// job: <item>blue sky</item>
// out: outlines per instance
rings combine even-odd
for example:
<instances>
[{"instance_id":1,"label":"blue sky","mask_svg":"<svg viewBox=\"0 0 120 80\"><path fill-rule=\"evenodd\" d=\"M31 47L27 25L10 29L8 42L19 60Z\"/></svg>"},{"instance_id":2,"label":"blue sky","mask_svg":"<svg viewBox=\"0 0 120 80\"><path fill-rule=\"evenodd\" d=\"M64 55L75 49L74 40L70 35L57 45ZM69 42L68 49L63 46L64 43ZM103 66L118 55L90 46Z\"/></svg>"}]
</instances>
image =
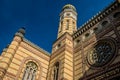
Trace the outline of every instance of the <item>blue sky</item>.
<instances>
[{"instance_id":1,"label":"blue sky","mask_svg":"<svg viewBox=\"0 0 120 80\"><path fill-rule=\"evenodd\" d=\"M97 13L102 10L106 7L112 2L115 0L0 0L0 53L1 53L4 47L12 41L14 35L20 27L24 27L26 28L26 32L25 37L32 42L36 44L42 48L49 52L51 52L52 45L54 41L55 41L57 37L57 33L59 22L59 15L63 6L66 4L71 4L75 6L77 10L78 15L78 19L77 24L78 28L93 16Z\"/></svg>"}]
</instances>

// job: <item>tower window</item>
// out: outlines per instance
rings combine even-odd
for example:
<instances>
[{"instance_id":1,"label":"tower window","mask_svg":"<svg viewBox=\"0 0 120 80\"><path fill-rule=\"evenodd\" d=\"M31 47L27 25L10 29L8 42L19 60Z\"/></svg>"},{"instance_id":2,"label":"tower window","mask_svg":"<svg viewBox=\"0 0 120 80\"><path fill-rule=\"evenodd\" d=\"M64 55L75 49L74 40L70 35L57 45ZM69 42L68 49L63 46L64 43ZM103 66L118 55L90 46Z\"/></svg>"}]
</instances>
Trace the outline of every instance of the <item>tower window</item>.
<instances>
[{"instance_id":1,"label":"tower window","mask_svg":"<svg viewBox=\"0 0 120 80\"><path fill-rule=\"evenodd\" d=\"M60 43L56 46L58 46L58 48L62 45Z\"/></svg>"},{"instance_id":2,"label":"tower window","mask_svg":"<svg viewBox=\"0 0 120 80\"><path fill-rule=\"evenodd\" d=\"M65 14L68 16L70 16L70 13Z\"/></svg>"},{"instance_id":3,"label":"tower window","mask_svg":"<svg viewBox=\"0 0 120 80\"><path fill-rule=\"evenodd\" d=\"M59 33L60 31L61 33L63 25L63 21L61 21Z\"/></svg>"},{"instance_id":4,"label":"tower window","mask_svg":"<svg viewBox=\"0 0 120 80\"><path fill-rule=\"evenodd\" d=\"M35 80L35 78L37 70L38 67L37 67L36 63L35 63L31 61L26 64L26 68L24 72L23 79L21 80Z\"/></svg>"},{"instance_id":5,"label":"tower window","mask_svg":"<svg viewBox=\"0 0 120 80\"><path fill-rule=\"evenodd\" d=\"M65 16L61 16L61 21L64 17Z\"/></svg>"},{"instance_id":6,"label":"tower window","mask_svg":"<svg viewBox=\"0 0 120 80\"><path fill-rule=\"evenodd\" d=\"M59 62L56 62L54 66L54 75L53 80L58 80L59 68Z\"/></svg>"},{"instance_id":7,"label":"tower window","mask_svg":"<svg viewBox=\"0 0 120 80\"><path fill-rule=\"evenodd\" d=\"M77 41L76 39L76 43L79 43L80 42L79 38Z\"/></svg>"},{"instance_id":8,"label":"tower window","mask_svg":"<svg viewBox=\"0 0 120 80\"><path fill-rule=\"evenodd\" d=\"M75 22L73 22L73 30L75 30Z\"/></svg>"},{"instance_id":9,"label":"tower window","mask_svg":"<svg viewBox=\"0 0 120 80\"><path fill-rule=\"evenodd\" d=\"M56 49L60 48L61 47L61 43L59 43L56 47Z\"/></svg>"},{"instance_id":10,"label":"tower window","mask_svg":"<svg viewBox=\"0 0 120 80\"><path fill-rule=\"evenodd\" d=\"M69 30L69 20L67 20L66 23L66 30Z\"/></svg>"}]
</instances>

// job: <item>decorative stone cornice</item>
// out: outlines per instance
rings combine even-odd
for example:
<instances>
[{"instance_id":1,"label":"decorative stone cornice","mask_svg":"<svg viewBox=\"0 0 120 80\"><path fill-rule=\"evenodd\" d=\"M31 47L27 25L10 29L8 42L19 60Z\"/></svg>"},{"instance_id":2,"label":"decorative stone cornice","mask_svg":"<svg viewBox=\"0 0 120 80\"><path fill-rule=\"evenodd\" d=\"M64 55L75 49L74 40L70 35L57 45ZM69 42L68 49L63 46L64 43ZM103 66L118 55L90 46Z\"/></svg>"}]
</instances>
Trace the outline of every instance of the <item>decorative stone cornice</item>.
<instances>
[{"instance_id":1,"label":"decorative stone cornice","mask_svg":"<svg viewBox=\"0 0 120 80\"><path fill-rule=\"evenodd\" d=\"M67 12L71 12L75 14L76 16L77 14L78 13L72 10L65 10L61 12L59 16L60 16L67 11Z\"/></svg>"},{"instance_id":2,"label":"decorative stone cornice","mask_svg":"<svg viewBox=\"0 0 120 80\"><path fill-rule=\"evenodd\" d=\"M59 42L66 38L70 40L71 42L72 40L71 35L67 32L66 32L56 40L53 42L53 46L54 46L58 43L56 42Z\"/></svg>"},{"instance_id":3,"label":"decorative stone cornice","mask_svg":"<svg viewBox=\"0 0 120 80\"><path fill-rule=\"evenodd\" d=\"M119 3L120 2L116 1L114 2L109 6L102 11L97 13L97 14L90 19L84 24L81 26L80 27L77 31L73 33L73 39L74 39L89 29L99 22L104 18L110 14L112 12L114 12L112 11L119 7Z\"/></svg>"},{"instance_id":4,"label":"decorative stone cornice","mask_svg":"<svg viewBox=\"0 0 120 80\"><path fill-rule=\"evenodd\" d=\"M25 38L23 38L23 41L32 47L33 47L41 52L43 52L45 55L50 56L50 53L41 48L28 40Z\"/></svg>"}]
</instances>

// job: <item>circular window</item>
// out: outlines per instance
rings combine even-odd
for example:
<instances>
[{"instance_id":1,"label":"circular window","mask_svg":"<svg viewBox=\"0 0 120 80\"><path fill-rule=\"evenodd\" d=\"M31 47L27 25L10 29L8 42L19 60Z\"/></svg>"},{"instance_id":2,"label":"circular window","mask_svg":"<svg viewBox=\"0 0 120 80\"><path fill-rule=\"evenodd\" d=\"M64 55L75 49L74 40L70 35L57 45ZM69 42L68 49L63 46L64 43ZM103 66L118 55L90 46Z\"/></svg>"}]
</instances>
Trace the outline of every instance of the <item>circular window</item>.
<instances>
[{"instance_id":1,"label":"circular window","mask_svg":"<svg viewBox=\"0 0 120 80\"><path fill-rule=\"evenodd\" d=\"M110 60L111 62L111 60L115 54L116 48L115 42L113 40L109 39L105 39L98 41L93 47L93 48L88 51L87 60L89 65L93 67L101 67L108 63Z\"/></svg>"}]
</instances>

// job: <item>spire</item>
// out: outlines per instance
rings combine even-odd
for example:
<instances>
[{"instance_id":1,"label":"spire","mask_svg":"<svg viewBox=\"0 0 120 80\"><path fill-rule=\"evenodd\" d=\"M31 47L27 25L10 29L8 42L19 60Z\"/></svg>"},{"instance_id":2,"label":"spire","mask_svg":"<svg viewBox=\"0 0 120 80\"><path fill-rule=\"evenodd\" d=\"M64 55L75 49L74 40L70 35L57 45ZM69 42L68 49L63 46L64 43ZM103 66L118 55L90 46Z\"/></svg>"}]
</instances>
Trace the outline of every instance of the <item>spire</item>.
<instances>
[{"instance_id":1,"label":"spire","mask_svg":"<svg viewBox=\"0 0 120 80\"><path fill-rule=\"evenodd\" d=\"M76 32L77 28L76 24L77 22L77 14L76 9L73 5L69 4L65 5L62 9L62 10L60 14L60 19L58 33L58 37L56 38L58 38L63 35L63 34L67 32L68 33L72 35L75 30Z\"/></svg>"}]
</instances>

